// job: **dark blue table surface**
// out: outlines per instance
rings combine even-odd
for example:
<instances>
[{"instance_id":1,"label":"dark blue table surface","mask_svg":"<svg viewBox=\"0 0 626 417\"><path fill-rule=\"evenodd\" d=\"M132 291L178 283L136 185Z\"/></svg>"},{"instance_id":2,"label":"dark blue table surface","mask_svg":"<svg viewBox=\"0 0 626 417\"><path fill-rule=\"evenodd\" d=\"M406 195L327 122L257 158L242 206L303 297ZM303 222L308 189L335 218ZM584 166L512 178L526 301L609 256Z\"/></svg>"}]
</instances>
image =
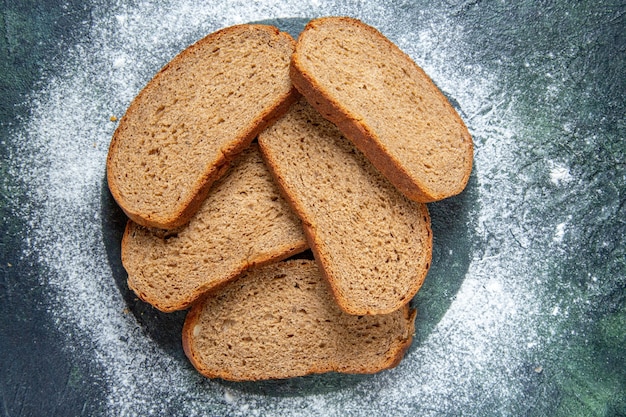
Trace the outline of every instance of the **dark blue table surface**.
<instances>
[{"instance_id":1,"label":"dark blue table surface","mask_svg":"<svg viewBox=\"0 0 626 417\"><path fill-rule=\"evenodd\" d=\"M428 415L626 416L626 175L626 5L617 1L583 2L512 2L450 1L434 6L428 2L280 2L270 5L221 1L211 6L192 1L145 3L24 0L15 5L5 2L0 21L0 222L0 411L3 416L156 415ZM107 192L103 165L110 135L132 98L159 68L191 42L225 25L253 21L271 22L296 36L309 17L334 14L353 15L379 28L418 62L450 99L467 124L475 140L475 166L468 188L458 197L430 205L435 240L432 267L425 284L411 304L419 310L414 343L398 368L375 376L325 375L260 383L233 383L203 379L187 362L179 342L184 313L164 314L141 302L127 288L118 248L126 219Z\"/></svg>"}]
</instances>

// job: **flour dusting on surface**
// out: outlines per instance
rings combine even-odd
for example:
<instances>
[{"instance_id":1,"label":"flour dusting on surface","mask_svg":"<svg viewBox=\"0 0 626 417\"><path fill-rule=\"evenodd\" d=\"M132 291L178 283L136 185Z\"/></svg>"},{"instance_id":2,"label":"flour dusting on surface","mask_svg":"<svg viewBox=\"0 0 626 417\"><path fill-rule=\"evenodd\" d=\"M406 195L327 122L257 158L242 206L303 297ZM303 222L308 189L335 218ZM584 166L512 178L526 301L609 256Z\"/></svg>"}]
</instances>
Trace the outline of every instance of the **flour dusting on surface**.
<instances>
[{"instance_id":1,"label":"flour dusting on surface","mask_svg":"<svg viewBox=\"0 0 626 417\"><path fill-rule=\"evenodd\" d=\"M90 44L78 45L67 52L65 73L45 81L45 89L32 97L32 111L13 170L26 178L31 206L23 209L30 217L28 254L36 256L48 271L41 284L50 287L49 311L71 343L84 344L106 372L108 408L111 415L160 415L166 409L171 414L190 416L207 414L282 416L292 415L363 416L377 413L434 415L458 414L460 410L492 411L496 414L516 414L506 406L524 395L527 379L540 377L537 353L551 333L535 325L542 316L551 316L556 324L564 312L560 305L544 305L535 285L543 278L533 264L546 251L556 251L570 227L566 222L555 223L549 234L533 226L537 220L531 212L520 215L520 201L536 198L528 194L516 148L524 128L517 119L514 98L503 96L496 72L484 68L467 53L477 46L469 44L462 27L453 25L435 9L420 14L420 27L414 29L401 19L411 20L379 1L353 6L351 2L324 3L314 0L276 5L219 1L206 8L189 1L109 5L103 10L95 10ZM101 197L108 144L116 125L111 116L121 117L134 96L160 67L193 41L223 26L271 18L308 17L343 13L360 18L379 28L420 64L446 94L453 97L475 140L476 220L470 267L444 316L420 345L414 346L396 369L363 378L343 389L302 392L297 395L276 396L205 380L185 362L166 353L143 332L134 316L125 312L126 305L113 279L102 237ZM546 175L556 187L573 179L565 165L554 165Z\"/></svg>"}]
</instances>

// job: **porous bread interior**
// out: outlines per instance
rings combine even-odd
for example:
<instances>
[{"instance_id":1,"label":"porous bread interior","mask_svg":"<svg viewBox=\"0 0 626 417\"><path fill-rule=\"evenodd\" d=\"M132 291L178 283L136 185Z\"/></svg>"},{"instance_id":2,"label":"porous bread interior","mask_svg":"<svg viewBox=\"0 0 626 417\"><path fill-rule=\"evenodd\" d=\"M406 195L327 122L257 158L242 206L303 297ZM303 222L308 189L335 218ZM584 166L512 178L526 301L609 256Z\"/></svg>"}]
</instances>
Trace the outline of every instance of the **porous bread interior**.
<instances>
[{"instance_id":1,"label":"porous bread interior","mask_svg":"<svg viewBox=\"0 0 626 417\"><path fill-rule=\"evenodd\" d=\"M128 273L129 286L143 299L161 310L168 311L185 308L200 295L214 287L234 277L242 271L254 265L285 258L295 253L305 250L307 246L300 221L280 194L261 158L257 145L253 144L242 153L226 176L217 182L200 209L187 225L171 231L146 228L130 222L122 245L122 261Z\"/></svg>"},{"instance_id":2,"label":"porous bread interior","mask_svg":"<svg viewBox=\"0 0 626 417\"><path fill-rule=\"evenodd\" d=\"M422 284L431 260L432 240L429 215L426 206L409 200L396 190L340 132L302 98L278 121L259 136L259 144L266 160L285 193L312 236L309 242L325 272L341 306L345 311L355 314L376 314L393 311L410 300Z\"/></svg>"},{"instance_id":3,"label":"porous bread interior","mask_svg":"<svg viewBox=\"0 0 626 417\"><path fill-rule=\"evenodd\" d=\"M249 271L196 307L185 325L184 334L187 354L199 370L207 376L236 380L253 380L283 378L333 371L353 373L373 373L397 364L411 340L414 316L410 316L406 308L387 315L369 316L348 315L338 308L315 263L309 260L292 260Z\"/></svg>"},{"instance_id":4,"label":"porous bread interior","mask_svg":"<svg viewBox=\"0 0 626 417\"><path fill-rule=\"evenodd\" d=\"M354 24L354 20L326 18L318 24L311 24L299 39L296 53L302 70L312 77L325 94L351 114L353 123L365 125L382 151L395 161L423 188L436 199L460 192L467 182L472 163L472 140L462 121L451 105L426 74L407 56L376 31L361 24Z\"/></svg>"},{"instance_id":5,"label":"porous bread interior","mask_svg":"<svg viewBox=\"0 0 626 417\"><path fill-rule=\"evenodd\" d=\"M156 76L138 96L121 122L108 174L123 200L119 203L127 212L140 213L143 218L175 218L192 199L207 179L207 175L225 164L242 139L251 141L254 137L245 137L254 125L262 122L259 115L264 115L292 90L288 75L289 59L293 49L293 40L285 34L278 36L276 30L250 25L229 28L211 37L211 41L202 40L185 51Z\"/></svg>"}]
</instances>

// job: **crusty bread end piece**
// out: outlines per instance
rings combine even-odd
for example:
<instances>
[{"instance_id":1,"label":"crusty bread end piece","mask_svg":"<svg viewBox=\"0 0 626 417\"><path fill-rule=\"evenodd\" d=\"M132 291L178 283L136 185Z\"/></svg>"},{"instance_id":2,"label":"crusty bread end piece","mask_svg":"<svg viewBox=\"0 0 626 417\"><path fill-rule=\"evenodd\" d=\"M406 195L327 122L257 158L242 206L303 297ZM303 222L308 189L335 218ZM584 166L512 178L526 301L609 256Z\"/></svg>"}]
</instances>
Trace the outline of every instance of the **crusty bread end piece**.
<instances>
[{"instance_id":1,"label":"crusty bread end piece","mask_svg":"<svg viewBox=\"0 0 626 417\"><path fill-rule=\"evenodd\" d=\"M333 371L345 373L374 373L397 365L410 345L414 331L415 310L411 311L406 305L394 313L374 316L358 316L346 314L339 309L315 263L309 260L291 260L251 270L193 307L188 314L183 329L183 348L192 363L204 376L237 381L279 379Z\"/></svg>"},{"instance_id":2,"label":"crusty bread end piece","mask_svg":"<svg viewBox=\"0 0 626 417\"><path fill-rule=\"evenodd\" d=\"M355 19L346 17L329 17L311 20L300 35L292 58L290 76L295 86L323 116L335 123L339 128L397 188L413 201L432 202L460 193L466 185L472 168L473 148L472 139L462 120L446 98L422 69L407 55L377 30Z\"/></svg>"},{"instance_id":3,"label":"crusty bread end piece","mask_svg":"<svg viewBox=\"0 0 626 417\"><path fill-rule=\"evenodd\" d=\"M302 98L279 120L260 134L258 140L263 156L285 196L302 220L305 233L314 254L328 280L341 308L351 314L386 314L398 309L411 300L422 284L429 268L432 254L432 237L429 214L426 205L407 199L345 138L333 124L326 120Z\"/></svg>"},{"instance_id":4,"label":"crusty bread end piece","mask_svg":"<svg viewBox=\"0 0 626 417\"><path fill-rule=\"evenodd\" d=\"M215 184L200 209L187 225L171 230L150 229L129 221L122 242L122 262L128 273L128 285L141 299L166 312L186 308L200 296L233 279L241 272L251 267L281 260L308 248L300 221L280 194L260 155L257 144L253 144L241 154L229 172Z\"/></svg>"},{"instance_id":5,"label":"crusty bread end piece","mask_svg":"<svg viewBox=\"0 0 626 417\"><path fill-rule=\"evenodd\" d=\"M298 95L289 79L289 63L295 42L291 36L271 26L247 24L229 27L209 35L187 48L161 69L132 102L113 136L107 160L107 180L113 197L129 218L141 225L167 229L179 226L187 222L203 201L212 183L223 174L230 160L248 146L261 129L283 113Z\"/></svg>"}]
</instances>

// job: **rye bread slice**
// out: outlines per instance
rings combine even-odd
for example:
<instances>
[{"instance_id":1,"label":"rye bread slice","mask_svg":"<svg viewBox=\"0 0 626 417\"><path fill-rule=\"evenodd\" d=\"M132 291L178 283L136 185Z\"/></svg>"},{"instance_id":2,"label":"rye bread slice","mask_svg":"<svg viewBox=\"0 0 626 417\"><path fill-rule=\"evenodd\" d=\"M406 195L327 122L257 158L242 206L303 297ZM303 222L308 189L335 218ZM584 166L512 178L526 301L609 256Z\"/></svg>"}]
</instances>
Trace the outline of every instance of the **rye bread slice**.
<instances>
[{"instance_id":1,"label":"rye bread slice","mask_svg":"<svg viewBox=\"0 0 626 417\"><path fill-rule=\"evenodd\" d=\"M199 372L208 377L237 381L279 379L333 371L345 373L374 373L397 365L410 345L414 331L415 310L411 311L406 305L392 314L372 316L356 316L347 314L339 309L315 262L310 260L289 260L249 271L193 307L188 314L183 329L183 345L185 353Z\"/></svg>"},{"instance_id":2,"label":"rye bread slice","mask_svg":"<svg viewBox=\"0 0 626 417\"><path fill-rule=\"evenodd\" d=\"M317 110L336 125L401 192L414 201L427 202L439 200L460 193L468 181L472 167L473 149L472 139L461 118L426 73L403 52L376 29L355 19L344 17L330 17L311 20L300 35L292 58L290 76L295 86Z\"/></svg>"},{"instance_id":3,"label":"rye bread slice","mask_svg":"<svg viewBox=\"0 0 626 417\"><path fill-rule=\"evenodd\" d=\"M212 183L223 174L230 160L250 144L259 131L284 112L298 96L289 79L289 62L295 43L292 37L274 27L261 25L236 25L209 35L184 50L160 70L131 103L113 136L107 160L107 179L112 195L130 219L145 226L163 228L174 228L187 222L203 201Z\"/></svg>"},{"instance_id":4,"label":"rye bread slice","mask_svg":"<svg viewBox=\"0 0 626 417\"><path fill-rule=\"evenodd\" d=\"M302 220L305 233L316 259L327 278L341 308L349 314L386 314L398 309L411 300L421 286L429 268L432 252L432 237L429 214L426 205L409 200L396 189L339 131L333 124L326 120L302 98L280 119L259 135L259 144L264 158L287 199Z\"/></svg>"},{"instance_id":5,"label":"rye bread slice","mask_svg":"<svg viewBox=\"0 0 626 417\"><path fill-rule=\"evenodd\" d=\"M210 291L234 278L243 271L254 266L284 259L307 248L300 221L280 194L260 155L257 144L253 144L240 155L231 169L224 177L217 181L199 210L186 226L167 231L143 227L129 220L122 241L122 262L128 273L128 285L141 299L166 312L185 309L205 292Z\"/></svg>"}]
</instances>

